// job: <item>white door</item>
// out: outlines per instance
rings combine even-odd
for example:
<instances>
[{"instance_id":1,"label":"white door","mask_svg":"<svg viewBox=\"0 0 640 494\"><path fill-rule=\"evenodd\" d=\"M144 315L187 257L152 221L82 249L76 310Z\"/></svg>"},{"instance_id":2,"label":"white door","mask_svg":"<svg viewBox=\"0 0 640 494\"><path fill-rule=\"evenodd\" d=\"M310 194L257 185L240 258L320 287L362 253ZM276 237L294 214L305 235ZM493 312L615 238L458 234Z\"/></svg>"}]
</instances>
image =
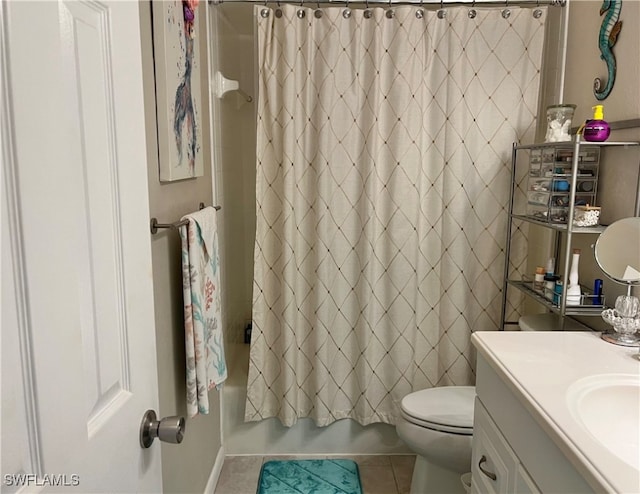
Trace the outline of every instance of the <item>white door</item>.
<instances>
[{"instance_id":1,"label":"white door","mask_svg":"<svg viewBox=\"0 0 640 494\"><path fill-rule=\"evenodd\" d=\"M21 484L38 485L62 484L64 492L161 492L160 444L142 450L137 433L145 409L157 409L157 380L142 83L138 2L134 1L0 1L2 32L2 171L2 492L18 491Z\"/></svg>"}]
</instances>

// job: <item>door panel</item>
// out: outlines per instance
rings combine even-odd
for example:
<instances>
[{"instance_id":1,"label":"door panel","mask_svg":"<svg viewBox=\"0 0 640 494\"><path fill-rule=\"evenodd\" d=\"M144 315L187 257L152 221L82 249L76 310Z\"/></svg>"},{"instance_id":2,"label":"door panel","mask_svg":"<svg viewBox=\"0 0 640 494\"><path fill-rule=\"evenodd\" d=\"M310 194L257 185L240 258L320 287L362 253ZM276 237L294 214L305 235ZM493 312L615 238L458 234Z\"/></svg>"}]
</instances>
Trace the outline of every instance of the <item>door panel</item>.
<instances>
[{"instance_id":1,"label":"door panel","mask_svg":"<svg viewBox=\"0 0 640 494\"><path fill-rule=\"evenodd\" d=\"M66 28L68 53L73 53L68 70L77 77L72 82L78 104L78 122L93 122L80 128L82 159L74 173L78 180L79 194L75 218L78 235L76 261L82 274L79 280L78 304L86 382L86 401L89 435L93 434L103 418L115 414L130 393L129 356L128 345L129 329L126 323L122 237L124 233L120 215L122 196L118 185L117 134L113 87L113 65L112 52L104 48L112 46L111 35L107 28L109 24L109 11L104 6L75 2L62 4L62 16Z\"/></svg>"}]
</instances>

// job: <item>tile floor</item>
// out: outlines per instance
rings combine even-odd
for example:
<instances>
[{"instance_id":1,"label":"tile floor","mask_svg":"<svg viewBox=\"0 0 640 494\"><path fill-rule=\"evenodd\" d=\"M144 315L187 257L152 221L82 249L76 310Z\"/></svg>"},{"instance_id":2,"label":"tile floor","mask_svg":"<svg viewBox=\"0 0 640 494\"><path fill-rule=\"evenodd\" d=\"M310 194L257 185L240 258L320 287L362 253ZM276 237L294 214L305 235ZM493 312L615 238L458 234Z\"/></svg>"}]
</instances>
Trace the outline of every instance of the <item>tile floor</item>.
<instances>
[{"instance_id":1,"label":"tile floor","mask_svg":"<svg viewBox=\"0 0 640 494\"><path fill-rule=\"evenodd\" d=\"M351 459L357 462L364 494L408 494L415 461L415 455L395 455L391 456L375 455L367 455L363 456L303 456L299 457L289 456L226 456L214 494L256 494L259 473L263 462L271 460L298 459L336 458Z\"/></svg>"}]
</instances>

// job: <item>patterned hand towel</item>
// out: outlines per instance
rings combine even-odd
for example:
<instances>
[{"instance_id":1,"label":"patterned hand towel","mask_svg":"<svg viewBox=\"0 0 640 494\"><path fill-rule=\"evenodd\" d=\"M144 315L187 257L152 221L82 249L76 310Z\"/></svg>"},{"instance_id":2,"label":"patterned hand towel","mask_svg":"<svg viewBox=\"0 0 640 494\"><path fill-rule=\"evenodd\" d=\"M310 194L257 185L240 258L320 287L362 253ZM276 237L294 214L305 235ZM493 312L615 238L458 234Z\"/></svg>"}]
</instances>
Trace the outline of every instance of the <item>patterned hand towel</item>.
<instances>
[{"instance_id":1,"label":"patterned hand towel","mask_svg":"<svg viewBox=\"0 0 640 494\"><path fill-rule=\"evenodd\" d=\"M227 377L220 312L221 308L218 239L216 220L216 210L210 206L197 212L184 216L182 220L188 220L188 225L181 227L184 308L186 359L187 409L190 417L209 412L208 391L215 386L219 386Z\"/></svg>"}]
</instances>

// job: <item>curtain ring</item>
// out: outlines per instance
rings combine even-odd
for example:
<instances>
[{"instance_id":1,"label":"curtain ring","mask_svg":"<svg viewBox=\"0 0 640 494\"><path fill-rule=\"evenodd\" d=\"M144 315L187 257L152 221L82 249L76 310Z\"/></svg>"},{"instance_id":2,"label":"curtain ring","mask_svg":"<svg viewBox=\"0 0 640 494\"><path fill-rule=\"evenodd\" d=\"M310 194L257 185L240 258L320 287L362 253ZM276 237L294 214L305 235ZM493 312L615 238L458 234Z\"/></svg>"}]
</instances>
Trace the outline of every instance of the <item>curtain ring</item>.
<instances>
[{"instance_id":1,"label":"curtain ring","mask_svg":"<svg viewBox=\"0 0 640 494\"><path fill-rule=\"evenodd\" d=\"M446 11L444 8L444 0L440 0L440 8L437 12L437 17L440 19L442 19L446 18Z\"/></svg>"},{"instance_id":2,"label":"curtain ring","mask_svg":"<svg viewBox=\"0 0 640 494\"><path fill-rule=\"evenodd\" d=\"M539 19L542 15L542 10L538 7L540 7L540 2L541 1L537 0L536 4L536 8L533 12L533 16L535 19Z\"/></svg>"},{"instance_id":3,"label":"curtain ring","mask_svg":"<svg viewBox=\"0 0 640 494\"><path fill-rule=\"evenodd\" d=\"M392 19L393 18L395 14L393 10L392 9L392 0L389 0L388 6L388 10L386 11L385 15L388 19Z\"/></svg>"},{"instance_id":4,"label":"curtain ring","mask_svg":"<svg viewBox=\"0 0 640 494\"><path fill-rule=\"evenodd\" d=\"M306 13L304 9L303 8L302 9L304 0L300 0L300 7L297 11L297 17L300 19L304 19L306 15Z\"/></svg>"},{"instance_id":5,"label":"curtain ring","mask_svg":"<svg viewBox=\"0 0 640 494\"><path fill-rule=\"evenodd\" d=\"M350 8L349 7L349 0L346 0L345 4L345 8L343 11L343 18L347 19L350 18L352 13Z\"/></svg>"},{"instance_id":6,"label":"curtain ring","mask_svg":"<svg viewBox=\"0 0 640 494\"><path fill-rule=\"evenodd\" d=\"M505 0L505 7L502 11L502 16L504 19L508 19L510 16L511 12L509 8L508 9L509 0Z\"/></svg>"},{"instance_id":7,"label":"curtain ring","mask_svg":"<svg viewBox=\"0 0 640 494\"><path fill-rule=\"evenodd\" d=\"M267 18L269 17L269 10L267 7L267 0L264 0L263 8L261 9L260 13L261 17L266 19Z\"/></svg>"},{"instance_id":8,"label":"curtain ring","mask_svg":"<svg viewBox=\"0 0 640 494\"><path fill-rule=\"evenodd\" d=\"M477 11L475 10L475 6L476 0L473 0L472 3L470 10L468 12L468 16L470 19L474 19L477 15Z\"/></svg>"},{"instance_id":9,"label":"curtain ring","mask_svg":"<svg viewBox=\"0 0 640 494\"><path fill-rule=\"evenodd\" d=\"M369 19L372 17L372 13L370 9L369 8L369 0L365 0L365 9L363 12L363 16L365 19Z\"/></svg>"},{"instance_id":10,"label":"curtain ring","mask_svg":"<svg viewBox=\"0 0 640 494\"><path fill-rule=\"evenodd\" d=\"M420 0L419 10L418 8L415 13L416 18L421 19L424 17L423 2L423 0Z\"/></svg>"}]
</instances>

